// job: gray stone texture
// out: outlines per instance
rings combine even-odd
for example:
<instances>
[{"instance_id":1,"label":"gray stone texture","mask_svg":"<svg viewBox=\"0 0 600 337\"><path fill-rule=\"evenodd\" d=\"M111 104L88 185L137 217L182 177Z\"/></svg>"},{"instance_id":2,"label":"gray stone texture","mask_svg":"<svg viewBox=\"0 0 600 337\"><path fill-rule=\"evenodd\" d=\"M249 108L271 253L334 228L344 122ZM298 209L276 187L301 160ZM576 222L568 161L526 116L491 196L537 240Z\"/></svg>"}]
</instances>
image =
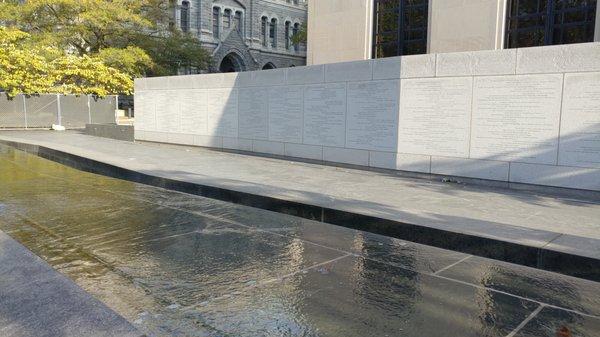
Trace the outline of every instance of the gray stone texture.
<instances>
[{"instance_id":1,"label":"gray stone texture","mask_svg":"<svg viewBox=\"0 0 600 337\"><path fill-rule=\"evenodd\" d=\"M130 141L134 141L134 130L133 126L127 125L105 124L86 124L85 133L89 135L108 138L120 140Z\"/></svg>"},{"instance_id":2,"label":"gray stone texture","mask_svg":"<svg viewBox=\"0 0 600 337\"><path fill-rule=\"evenodd\" d=\"M66 277L54 270L45 262L4 233L0 231L0 334L4 337L82 337L139 337L143 336L130 323L80 288Z\"/></svg>"},{"instance_id":3,"label":"gray stone texture","mask_svg":"<svg viewBox=\"0 0 600 337\"><path fill-rule=\"evenodd\" d=\"M274 141L322 147L323 160L369 167L403 170L423 174L433 174L498 181L508 185L518 183L597 191L600 174L600 143L597 139L600 84L599 42L572 45L503 50L419 55L232 74L213 74L179 78L172 82L198 82L197 88L224 88L207 90L209 101L232 103L230 115L235 116L234 102L238 101L240 125L222 118L216 106L208 108L209 123L220 131L216 136L239 137L252 141ZM182 109L164 121L156 107L156 127L151 117L145 118L146 111L152 116L152 103L141 105L143 110L135 127L143 131L184 132L164 124L190 114L202 119L206 112L201 109ZM136 86L147 89L136 93L149 102L174 84L158 89L153 80ZM248 102L263 102L265 98L249 98L244 94L250 87L267 91L267 106L248 108ZM308 160L320 157L318 151L292 151ZM141 134L140 140L158 141L151 134ZM191 96L189 89L180 89L179 97ZM540 170L528 172L533 167L523 164L540 164ZM279 154L287 152L279 146L277 151L260 151ZM352 150L373 151L371 157ZM216 97L217 90L231 89ZM400 89L390 85L400 82ZM252 151L252 145L243 148Z\"/></svg>"},{"instance_id":4,"label":"gray stone texture","mask_svg":"<svg viewBox=\"0 0 600 337\"><path fill-rule=\"evenodd\" d=\"M557 233L600 240L600 207L597 196L591 199L582 194L569 197L491 187L448 184L422 179L411 179L389 174L258 157L212 151L200 148L174 147L145 143L131 143L70 133L32 132L5 132L0 133L0 140L14 141L47 147L125 168L166 178L176 179L254 194L301 202L431 227L483 236L541 247L556 238ZM308 147L283 144L286 155L319 160L323 150L323 160L365 165L370 159L375 167L394 168L429 171L429 157L410 155L314 146ZM458 171L476 177L478 170L484 169L494 175L506 175L506 166L497 162L454 162L435 157L432 170L454 174ZM253 144L258 150L280 154L282 146L277 143L261 143L239 138L223 138L222 147L228 150L253 151ZM521 168L511 164L511 174L527 180L520 172L539 172L540 167Z\"/></svg>"},{"instance_id":5,"label":"gray stone texture","mask_svg":"<svg viewBox=\"0 0 600 337\"><path fill-rule=\"evenodd\" d=\"M305 2L301 0L298 5L284 0L271 1L267 0L188 0L190 7L190 33L197 37L201 42L213 55L213 64L210 71L217 72L221 63L226 56L233 53L242 62L242 71L262 69L266 64L271 64L278 68L283 68L306 65L306 52L303 45L297 52L291 45L287 50L285 46L285 22L289 21L291 27L296 23L303 24L307 19L307 10ZM264 46L261 42L261 19L265 15L269 22L273 18L277 19L277 25L276 34L277 38L276 47ZM231 28L225 27L223 17L226 9L231 10L232 14L238 11L242 12L242 27L237 31L232 17ZM215 7L220 9L220 27L218 36L213 33L213 11ZM181 4L183 0L177 0L178 6L174 14L176 26L181 27Z\"/></svg>"}]
</instances>

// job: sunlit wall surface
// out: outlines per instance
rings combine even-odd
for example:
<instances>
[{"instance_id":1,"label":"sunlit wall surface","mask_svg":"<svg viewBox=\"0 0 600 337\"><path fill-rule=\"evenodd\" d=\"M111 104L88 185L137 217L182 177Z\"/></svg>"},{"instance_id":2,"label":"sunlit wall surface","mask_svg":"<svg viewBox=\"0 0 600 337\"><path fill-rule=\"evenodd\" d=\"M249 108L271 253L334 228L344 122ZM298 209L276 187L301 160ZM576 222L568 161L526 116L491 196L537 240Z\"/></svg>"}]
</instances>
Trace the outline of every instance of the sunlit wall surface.
<instances>
[{"instance_id":1,"label":"sunlit wall surface","mask_svg":"<svg viewBox=\"0 0 600 337\"><path fill-rule=\"evenodd\" d=\"M452 0L348 0L344 1L317 1L309 4L308 65L425 53L436 53L487 50L600 41L600 9L597 5L597 0L482 0L474 1Z\"/></svg>"}]
</instances>

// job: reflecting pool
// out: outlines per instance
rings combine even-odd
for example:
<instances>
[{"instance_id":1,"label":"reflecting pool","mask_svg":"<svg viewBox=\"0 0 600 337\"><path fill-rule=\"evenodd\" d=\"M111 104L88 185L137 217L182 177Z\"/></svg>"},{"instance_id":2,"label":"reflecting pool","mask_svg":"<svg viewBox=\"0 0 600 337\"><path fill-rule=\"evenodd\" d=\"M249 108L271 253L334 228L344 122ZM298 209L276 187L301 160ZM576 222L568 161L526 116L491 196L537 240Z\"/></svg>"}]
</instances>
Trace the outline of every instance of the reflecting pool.
<instances>
[{"instance_id":1,"label":"reflecting pool","mask_svg":"<svg viewBox=\"0 0 600 337\"><path fill-rule=\"evenodd\" d=\"M555 336L566 328L572 336L600 336L600 284L552 273L468 255L290 216L86 173L0 145L0 228L134 324L149 336L510 336Z\"/></svg>"}]
</instances>

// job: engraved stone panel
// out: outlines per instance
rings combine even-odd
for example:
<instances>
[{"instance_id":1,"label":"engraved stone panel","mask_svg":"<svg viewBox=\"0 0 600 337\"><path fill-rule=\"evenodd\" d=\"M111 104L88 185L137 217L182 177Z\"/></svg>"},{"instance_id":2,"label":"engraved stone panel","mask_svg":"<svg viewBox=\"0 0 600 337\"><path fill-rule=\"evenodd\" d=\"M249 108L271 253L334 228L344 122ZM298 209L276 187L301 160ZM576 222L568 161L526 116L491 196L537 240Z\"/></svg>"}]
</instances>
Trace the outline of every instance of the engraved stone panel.
<instances>
[{"instance_id":1,"label":"engraved stone panel","mask_svg":"<svg viewBox=\"0 0 600 337\"><path fill-rule=\"evenodd\" d=\"M600 168L600 72L584 74L566 74L561 121L559 153L559 165L591 167Z\"/></svg>"},{"instance_id":2,"label":"engraved stone panel","mask_svg":"<svg viewBox=\"0 0 600 337\"><path fill-rule=\"evenodd\" d=\"M289 142L294 143L302 143L303 115L303 86L284 86L282 87L274 87L270 89L269 96L269 139L273 141Z\"/></svg>"},{"instance_id":3,"label":"engraved stone panel","mask_svg":"<svg viewBox=\"0 0 600 337\"><path fill-rule=\"evenodd\" d=\"M246 88L242 89L239 89L239 137L243 138L265 140L268 138L268 90L265 88Z\"/></svg>"},{"instance_id":4,"label":"engraved stone panel","mask_svg":"<svg viewBox=\"0 0 600 337\"><path fill-rule=\"evenodd\" d=\"M167 132L180 132L180 116L178 95L178 91L167 90L167 91L159 90L161 91L155 91L156 113L156 130Z\"/></svg>"},{"instance_id":5,"label":"engraved stone panel","mask_svg":"<svg viewBox=\"0 0 600 337\"><path fill-rule=\"evenodd\" d=\"M551 164L556 164L562 85L562 74L545 75L475 77L471 145L471 158L488 159L534 163Z\"/></svg>"},{"instance_id":6,"label":"engraved stone panel","mask_svg":"<svg viewBox=\"0 0 600 337\"><path fill-rule=\"evenodd\" d=\"M469 130L471 111L472 78L457 78L407 79L401 81L398 144L399 152L405 153L460 157L467 157L469 145Z\"/></svg>"},{"instance_id":7,"label":"engraved stone panel","mask_svg":"<svg viewBox=\"0 0 600 337\"><path fill-rule=\"evenodd\" d=\"M208 122L207 90L196 89L192 90L179 91L179 95L181 116L181 132L188 134L206 135Z\"/></svg>"},{"instance_id":8,"label":"engraved stone panel","mask_svg":"<svg viewBox=\"0 0 600 337\"><path fill-rule=\"evenodd\" d=\"M319 85L310 86L306 87L304 95L304 120L303 139L305 144L317 145L336 146L343 147L345 143L346 94L346 85L342 83Z\"/></svg>"},{"instance_id":9,"label":"engraved stone panel","mask_svg":"<svg viewBox=\"0 0 600 337\"><path fill-rule=\"evenodd\" d=\"M155 93L151 91L140 91L136 92L134 97L136 110L135 111L135 129L138 130L154 131L156 129L155 110Z\"/></svg>"},{"instance_id":10,"label":"engraved stone panel","mask_svg":"<svg viewBox=\"0 0 600 337\"><path fill-rule=\"evenodd\" d=\"M396 152L397 146L399 81L397 80L385 81L356 82L348 84L348 110L346 134L346 147L360 149Z\"/></svg>"},{"instance_id":11,"label":"engraved stone panel","mask_svg":"<svg viewBox=\"0 0 600 337\"><path fill-rule=\"evenodd\" d=\"M237 89L227 88L222 89L214 89L208 90L208 135L231 137L238 137L238 96Z\"/></svg>"}]
</instances>

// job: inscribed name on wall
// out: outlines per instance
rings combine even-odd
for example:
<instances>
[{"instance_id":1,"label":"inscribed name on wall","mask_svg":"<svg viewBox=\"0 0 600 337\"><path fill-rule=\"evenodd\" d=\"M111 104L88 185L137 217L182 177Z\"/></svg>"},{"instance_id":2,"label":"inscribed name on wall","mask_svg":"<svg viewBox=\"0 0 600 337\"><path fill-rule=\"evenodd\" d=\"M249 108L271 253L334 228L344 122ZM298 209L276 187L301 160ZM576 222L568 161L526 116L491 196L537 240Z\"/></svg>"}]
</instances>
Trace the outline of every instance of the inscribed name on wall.
<instances>
[{"instance_id":1,"label":"inscribed name on wall","mask_svg":"<svg viewBox=\"0 0 600 337\"><path fill-rule=\"evenodd\" d=\"M200 89L196 89L194 90L184 90L179 92L179 96L181 115L181 132L187 134L191 134L206 135L208 131L208 104L207 100L208 95L206 90Z\"/></svg>"},{"instance_id":2,"label":"inscribed name on wall","mask_svg":"<svg viewBox=\"0 0 600 337\"><path fill-rule=\"evenodd\" d=\"M137 91L134 96L135 114L136 112L135 121L135 129L142 131L156 131L155 98L155 93L150 91Z\"/></svg>"},{"instance_id":3,"label":"inscribed name on wall","mask_svg":"<svg viewBox=\"0 0 600 337\"><path fill-rule=\"evenodd\" d=\"M302 143L303 117L303 86L282 86L271 88L269 92L269 140L294 143Z\"/></svg>"},{"instance_id":4,"label":"inscribed name on wall","mask_svg":"<svg viewBox=\"0 0 600 337\"><path fill-rule=\"evenodd\" d=\"M156 124L156 128L158 131L180 133L180 113L178 96L178 92L174 90L167 90L165 91L156 91L155 98Z\"/></svg>"},{"instance_id":5,"label":"inscribed name on wall","mask_svg":"<svg viewBox=\"0 0 600 337\"><path fill-rule=\"evenodd\" d=\"M227 88L222 89L212 89L208 90L208 135L215 136L234 137L238 137L238 94L237 89Z\"/></svg>"},{"instance_id":6,"label":"inscribed name on wall","mask_svg":"<svg viewBox=\"0 0 600 337\"><path fill-rule=\"evenodd\" d=\"M468 157L472 92L472 77L459 77L457 78L409 79L401 81L399 126L398 137L398 152L403 153L458 157Z\"/></svg>"},{"instance_id":7,"label":"inscribed name on wall","mask_svg":"<svg viewBox=\"0 0 600 337\"><path fill-rule=\"evenodd\" d=\"M559 165L589 167L600 168L600 72L585 74L565 74L565 88L562 113L561 117Z\"/></svg>"},{"instance_id":8,"label":"inscribed name on wall","mask_svg":"<svg viewBox=\"0 0 600 337\"><path fill-rule=\"evenodd\" d=\"M360 149L382 151L396 152L397 148L398 122L398 98L400 90L400 85L398 80L382 81L356 82L348 84L348 113L346 131L346 147Z\"/></svg>"},{"instance_id":9,"label":"inscribed name on wall","mask_svg":"<svg viewBox=\"0 0 600 337\"><path fill-rule=\"evenodd\" d=\"M304 123L303 134L305 144L330 146L339 147L344 147L345 143L346 96L346 85L342 83L334 83L336 84L315 85L307 86L304 95Z\"/></svg>"},{"instance_id":10,"label":"inscribed name on wall","mask_svg":"<svg viewBox=\"0 0 600 337\"><path fill-rule=\"evenodd\" d=\"M268 137L268 89L264 88L244 88L239 90L239 137L249 139L266 140Z\"/></svg>"},{"instance_id":11,"label":"inscribed name on wall","mask_svg":"<svg viewBox=\"0 0 600 337\"><path fill-rule=\"evenodd\" d=\"M556 164L563 75L559 74L541 75L476 77L474 85L473 117L471 143L471 157L474 158L544 164Z\"/></svg>"}]
</instances>

